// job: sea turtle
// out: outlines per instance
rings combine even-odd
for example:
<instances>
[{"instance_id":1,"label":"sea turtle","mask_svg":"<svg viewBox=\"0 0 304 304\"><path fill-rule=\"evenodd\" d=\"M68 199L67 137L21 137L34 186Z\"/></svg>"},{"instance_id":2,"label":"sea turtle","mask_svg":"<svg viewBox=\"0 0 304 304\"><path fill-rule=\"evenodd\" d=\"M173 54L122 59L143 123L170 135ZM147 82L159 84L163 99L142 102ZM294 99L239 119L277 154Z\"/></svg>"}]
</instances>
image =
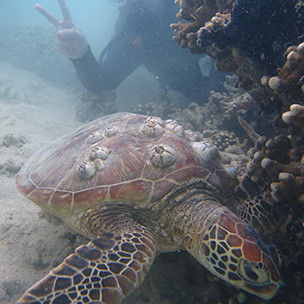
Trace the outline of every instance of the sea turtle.
<instances>
[{"instance_id":1,"label":"sea turtle","mask_svg":"<svg viewBox=\"0 0 304 304\"><path fill-rule=\"evenodd\" d=\"M35 154L21 169L16 178L18 190L44 210L60 218L73 229L92 240L79 247L58 266L22 296L18 303L98 303L111 304L118 303L141 284L156 256L160 252L183 249L187 251L216 276L264 299L270 299L275 295L281 284L279 270L280 259L276 248L258 231L235 215L227 206L233 205L233 189L235 182L232 172L222 167L218 149L211 144L198 140L197 134L183 128L174 121L128 113L116 113L98 119L47 145Z\"/></svg>"}]
</instances>

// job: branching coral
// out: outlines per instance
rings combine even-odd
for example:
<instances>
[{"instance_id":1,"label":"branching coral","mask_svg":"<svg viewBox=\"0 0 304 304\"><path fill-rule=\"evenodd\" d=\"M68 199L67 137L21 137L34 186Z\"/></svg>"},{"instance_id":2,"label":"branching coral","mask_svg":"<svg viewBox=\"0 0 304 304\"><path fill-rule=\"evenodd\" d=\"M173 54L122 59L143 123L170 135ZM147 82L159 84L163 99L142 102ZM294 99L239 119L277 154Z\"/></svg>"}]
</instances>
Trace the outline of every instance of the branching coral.
<instances>
[{"instance_id":1,"label":"branching coral","mask_svg":"<svg viewBox=\"0 0 304 304\"><path fill-rule=\"evenodd\" d=\"M293 123L299 126L304 130L304 105L294 104L290 106L290 111L283 113L282 118L282 119L285 123L289 124Z\"/></svg>"},{"instance_id":2,"label":"branching coral","mask_svg":"<svg viewBox=\"0 0 304 304\"><path fill-rule=\"evenodd\" d=\"M219 11L227 11L228 7L231 8L233 1L205 0L192 1L186 0L187 1L176 0L175 3L177 3L181 8L177 16L179 19L183 19L189 22L187 23L178 22L177 24L172 24L171 27L175 30L176 34L173 38L173 40L180 44L182 48L183 47L188 47L193 53L197 52L201 53L203 52L197 44L198 32L199 29L206 24L207 28L214 30L222 26L228 22L230 14L229 13L225 14L220 13Z\"/></svg>"},{"instance_id":3,"label":"branching coral","mask_svg":"<svg viewBox=\"0 0 304 304\"><path fill-rule=\"evenodd\" d=\"M303 241L304 233L304 139L301 143L298 137L279 135L268 140L264 137L258 137L255 148L251 150L252 159L247 165L247 172L241 179L240 184L237 188L237 194L243 198L248 200L247 208L251 209L251 214L247 221L252 222L256 227L260 226L262 230L266 230L270 233L269 237L276 243L280 250L282 255L283 264L281 272L284 278L285 287L282 291L282 299L287 303L301 303L304 295L302 285L298 282L303 281L304 267L303 269L304 245ZM239 208L241 214L245 211L246 203ZM259 216L260 211L262 207L264 217ZM293 293L292 302L290 297Z\"/></svg>"},{"instance_id":4,"label":"branching coral","mask_svg":"<svg viewBox=\"0 0 304 304\"><path fill-rule=\"evenodd\" d=\"M183 47L187 47L194 53L206 53L213 57L218 70L234 72L243 79L239 81L241 86L248 90L260 86L260 78L264 75L271 75L276 74L278 68L284 64L284 53L287 47L301 39L304 28L303 7L299 7L297 0L286 1L282 0L272 0L266 1L262 0L252 1L244 0L232 1L227 0L199 1L181 0L175 2L182 7L177 17L185 19L188 23L180 23L172 25L176 32L174 39ZM297 50L296 54L292 53L289 57L297 62L302 59L297 54L302 51ZM281 78L285 81L285 73ZM297 75L303 73L294 71Z\"/></svg>"},{"instance_id":5,"label":"branching coral","mask_svg":"<svg viewBox=\"0 0 304 304\"><path fill-rule=\"evenodd\" d=\"M273 228L277 228L274 224L280 225L283 221L287 219L288 212L285 211L289 208L289 212L294 218L304 216L304 138L299 138L298 136L286 135L281 134L267 140L265 137L260 137L245 125L245 128L250 137L256 142L255 148L251 150L252 159L247 165L247 171L243 180L241 181L240 188L250 189L248 193L256 191L251 189L263 189L262 193L263 199L273 210L283 210L274 217L277 221L273 221ZM302 215L294 211L298 209L298 205L302 210ZM242 194L241 189L237 190ZM244 127L244 122L241 123Z\"/></svg>"},{"instance_id":6,"label":"branching coral","mask_svg":"<svg viewBox=\"0 0 304 304\"><path fill-rule=\"evenodd\" d=\"M288 86L297 85L301 85L301 80L304 75L304 43L301 43L297 46L292 46L287 49L286 54L287 54L285 63L279 72L277 76L271 77L268 82L269 87L274 90L282 90Z\"/></svg>"},{"instance_id":7,"label":"branching coral","mask_svg":"<svg viewBox=\"0 0 304 304\"><path fill-rule=\"evenodd\" d=\"M216 13L218 9L216 4L216 0L206 0L190 1L186 1L176 0L175 3L177 3L181 8L177 15L178 19L184 19L188 21L188 23L184 23L180 22L176 24L172 24L171 27L175 30L176 34L173 38L173 40L180 44L182 48L183 47L187 47L194 52L197 48L196 42L197 38L197 32L201 26L212 18Z\"/></svg>"}]
</instances>

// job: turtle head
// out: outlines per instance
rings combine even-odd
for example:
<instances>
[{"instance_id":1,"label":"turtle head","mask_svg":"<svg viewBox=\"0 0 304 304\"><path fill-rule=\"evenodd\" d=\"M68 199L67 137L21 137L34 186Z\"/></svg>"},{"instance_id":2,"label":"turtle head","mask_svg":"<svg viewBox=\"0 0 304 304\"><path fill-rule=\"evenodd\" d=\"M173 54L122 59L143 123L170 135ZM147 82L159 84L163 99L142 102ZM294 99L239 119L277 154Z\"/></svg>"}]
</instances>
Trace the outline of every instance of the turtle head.
<instances>
[{"instance_id":1,"label":"turtle head","mask_svg":"<svg viewBox=\"0 0 304 304\"><path fill-rule=\"evenodd\" d=\"M198 257L199 261L213 273L228 282L248 292L267 300L272 298L277 292L281 284L281 279L278 269L280 265L280 257L277 249L266 237L249 225L243 222L226 208L225 212L221 213L216 222L210 225L204 233L203 238L201 255Z\"/></svg>"}]
</instances>

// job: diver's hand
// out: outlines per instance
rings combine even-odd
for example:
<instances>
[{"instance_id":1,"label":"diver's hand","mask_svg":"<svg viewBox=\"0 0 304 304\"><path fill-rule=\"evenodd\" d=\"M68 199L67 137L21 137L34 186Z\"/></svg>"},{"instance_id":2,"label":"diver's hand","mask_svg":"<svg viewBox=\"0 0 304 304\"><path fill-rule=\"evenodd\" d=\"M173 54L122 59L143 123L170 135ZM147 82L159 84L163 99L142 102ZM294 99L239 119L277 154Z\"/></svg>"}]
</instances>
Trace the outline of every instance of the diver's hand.
<instances>
[{"instance_id":1,"label":"diver's hand","mask_svg":"<svg viewBox=\"0 0 304 304\"><path fill-rule=\"evenodd\" d=\"M70 15L70 13L65 1L66 0L58 0L63 16L63 20L59 21L53 14L37 3L34 8L47 19L51 23L58 29L56 36L56 44L63 54L68 57L72 59L76 59L81 57L85 54L88 49L88 44L85 37L81 31L74 23Z\"/></svg>"}]
</instances>

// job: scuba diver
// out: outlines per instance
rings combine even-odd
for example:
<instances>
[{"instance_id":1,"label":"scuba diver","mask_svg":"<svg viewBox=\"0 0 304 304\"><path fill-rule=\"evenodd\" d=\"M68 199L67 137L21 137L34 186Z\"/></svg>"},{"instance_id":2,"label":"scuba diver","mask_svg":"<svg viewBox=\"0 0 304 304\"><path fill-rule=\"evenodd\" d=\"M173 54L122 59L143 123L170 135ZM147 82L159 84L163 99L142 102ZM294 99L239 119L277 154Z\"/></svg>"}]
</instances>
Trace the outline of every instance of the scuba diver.
<instances>
[{"instance_id":1,"label":"scuba diver","mask_svg":"<svg viewBox=\"0 0 304 304\"><path fill-rule=\"evenodd\" d=\"M217 71L211 65L211 74L204 78L199 65L199 60L201 56L189 54L187 50L179 48L172 39L173 31L170 27L170 23L176 21L176 15L178 8L172 0L126 0L120 7L120 12L113 37L101 53L97 62L84 35L74 23L67 7L65 0L58 0L64 20L59 21L55 16L39 4L35 4L35 9L40 13L57 28L56 43L61 52L72 61L81 82L87 91L99 95L105 90L114 90L136 69L143 64L151 72L152 72L163 87L173 89L183 94L192 101L202 102L207 100L210 90L218 89L222 90L219 84Z\"/></svg>"}]
</instances>

